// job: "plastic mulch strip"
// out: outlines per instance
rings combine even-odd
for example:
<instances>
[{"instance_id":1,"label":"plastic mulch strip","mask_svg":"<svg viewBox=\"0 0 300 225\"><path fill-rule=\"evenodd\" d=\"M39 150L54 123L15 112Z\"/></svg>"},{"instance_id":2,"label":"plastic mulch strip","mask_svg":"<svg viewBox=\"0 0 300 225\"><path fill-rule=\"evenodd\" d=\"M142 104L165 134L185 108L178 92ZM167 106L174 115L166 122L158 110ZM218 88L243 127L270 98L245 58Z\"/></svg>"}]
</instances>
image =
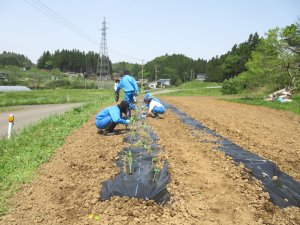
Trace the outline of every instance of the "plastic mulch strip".
<instances>
[{"instance_id":1,"label":"plastic mulch strip","mask_svg":"<svg viewBox=\"0 0 300 225\"><path fill-rule=\"evenodd\" d=\"M152 130L148 130L149 138L146 140L148 149L144 146L137 145L142 139L138 133L131 135L130 134L124 137L125 142L132 144L132 146L123 149L118 158L116 165L120 168L120 173L115 176L114 179L109 180L102 183L102 187L100 193L100 200L107 200L114 196L125 196L138 198L148 200L153 200L159 204L163 204L170 200L170 195L166 188L167 184L169 183L168 164L165 162L162 168L158 169L154 164L155 158L159 151L159 147L156 142L158 139Z\"/></svg>"},{"instance_id":2,"label":"plastic mulch strip","mask_svg":"<svg viewBox=\"0 0 300 225\"><path fill-rule=\"evenodd\" d=\"M264 189L268 192L273 203L281 208L291 206L295 206L300 207L300 183L295 180L284 172L279 170L277 166L272 162L265 159L255 154L248 151L237 145L220 135L202 125L201 123L188 116L188 115L171 105L163 103L165 106L170 109L176 114L177 114L182 122L189 125L195 129L200 130L213 136L218 138L218 140L212 142L220 145L219 146L218 149L222 151L227 155L231 157L237 164L241 162L245 165L245 167L251 170L251 174L256 178L261 181L264 186ZM203 142L207 142L207 140L202 140Z\"/></svg>"}]
</instances>

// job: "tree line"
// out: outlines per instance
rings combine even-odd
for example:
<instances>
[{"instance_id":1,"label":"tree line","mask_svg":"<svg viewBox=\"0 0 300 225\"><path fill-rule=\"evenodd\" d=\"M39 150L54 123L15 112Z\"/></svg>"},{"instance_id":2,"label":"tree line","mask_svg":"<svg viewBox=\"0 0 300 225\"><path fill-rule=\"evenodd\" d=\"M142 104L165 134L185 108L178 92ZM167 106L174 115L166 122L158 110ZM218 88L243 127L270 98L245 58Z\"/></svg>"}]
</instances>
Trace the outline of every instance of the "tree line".
<instances>
[{"instance_id":1,"label":"tree line","mask_svg":"<svg viewBox=\"0 0 300 225\"><path fill-rule=\"evenodd\" d=\"M261 38L256 48L252 51L251 56L245 64L245 70L232 78L224 81L222 90L224 94L232 94L241 93L245 91L269 93L284 88L289 91L293 91L299 88L300 76L300 18L296 23L282 28L277 28L271 29L267 32L266 37Z\"/></svg>"},{"instance_id":2,"label":"tree line","mask_svg":"<svg viewBox=\"0 0 300 225\"><path fill-rule=\"evenodd\" d=\"M33 63L25 56L24 55L15 53L9 52L4 51L1 55L0 53L0 65L5 66L5 65L9 65L13 66L29 68L33 66Z\"/></svg>"},{"instance_id":3,"label":"tree line","mask_svg":"<svg viewBox=\"0 0 300 225\"><path fill-rule=\"evenodd\" d=\"M64 50L57 50L52 54L48 51L44 52L37 62L37 67L40 69L47 69L49 70L54 69L58 69L63 72L68 72L83 73L92 74L96 72L99 56L100 55L92 51L87 52L89 53L82 52L76 49L71 50L67 50L63 49Z\"/></svg>"},{"instance_id":4,"label":"tree line","mask_svg":"<svg viewBox=\"0 0 300 225\"><path fill-rule=\"evenodd\" d=\"M219 57L217 56L208 61L203 59L199 59L195 60L184 55L178 54L160 56L148 62L144 66L143 75L146 80L153 81L162 78L171 79L171 84L175 85L179 85L185 82L194 80L198 74L206 74L206 80L209 81L222 82L226 79L231 78L244 71L246 62L250 56L251 52L257 45L259 38L256 32L254 35L250 35L248 41L238 45L233 46L231 51ZM91 51L87 53L75 49L71 50L56 50L53 54L46 50L40 57L37 62L37 67L40 69L44 69L49 70L58 69L62 72L68 72L83 73L89 75L96 74L99 54ZM112 74L115 73L120 74L127 68L135 78L138 79L142 77L142 64L122 62L112 64L110 61L110 70ZM17 67L20 64L14 63Z\"/></svg>"}]
</instances>

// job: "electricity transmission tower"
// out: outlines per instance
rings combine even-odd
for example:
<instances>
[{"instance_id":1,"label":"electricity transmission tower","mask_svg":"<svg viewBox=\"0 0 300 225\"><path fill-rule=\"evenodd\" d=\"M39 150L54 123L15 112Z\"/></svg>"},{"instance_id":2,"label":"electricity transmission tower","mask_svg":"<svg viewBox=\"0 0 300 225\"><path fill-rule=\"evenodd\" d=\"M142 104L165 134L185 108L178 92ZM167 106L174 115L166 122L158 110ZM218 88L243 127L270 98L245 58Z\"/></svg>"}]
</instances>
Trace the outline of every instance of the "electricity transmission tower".
<instances>
[{"instance_id":1,"label":"electricity transmission tower","mask_svg":"<svg viewBox=\"0 0 300 225\"><path fill-rule=\"evenodd\" d=\"M104 18L102 25L101 43L100 44L99 56L97 64L97 68L96 72L98 84L98 88L104 88L104 81L106 81L110 80L110 74L109 59L107 51L106 32L107 26L106 28L106 24L105 17Z\"/></svg>"}]
</instances>

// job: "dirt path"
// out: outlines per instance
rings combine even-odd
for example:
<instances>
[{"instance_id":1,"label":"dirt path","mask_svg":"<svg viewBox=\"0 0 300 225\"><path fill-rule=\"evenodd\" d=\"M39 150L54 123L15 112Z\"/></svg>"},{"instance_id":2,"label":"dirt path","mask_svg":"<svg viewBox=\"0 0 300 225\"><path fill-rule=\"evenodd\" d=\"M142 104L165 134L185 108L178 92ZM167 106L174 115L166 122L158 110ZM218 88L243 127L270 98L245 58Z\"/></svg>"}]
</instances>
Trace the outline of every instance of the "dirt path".
<instances>
[{"instance_id":1,"label":"dirt path","mask_svg":"<svg viewBox=\"0 0 300 225\"><path fill-rule=\"evenodd\" d=\"M60 148L50 161L42 166L37 176L31 184L24 185L19 194L11 201L14 205L9 213L0 219L0 224L139 224L258 224L300 224L300 209L295 207L280 209L268 201L268 194L263 192L259 182L249 176L242 167L237 167L222 153L213 149L214 144L199 142L197 137L207 135L183 125L172 112L167 111L164 119L148 119L148 123L160 139L159 143L164 149L160 157L169 161L171 181L167 189L172 195L170 203L165 206L159 206L151 201L114 197L111 201L98 202L100 183L115 175L118 171L114 163L118 152L124 147L123 135L109 136L104 136L97 134L94 124L94 117L81 128L68 137L65 145ZM298 131L299 127L299 117L290 114L257 107L253 107L214 100L210 98L168 98L162 99L175 105L192 116L238 144L244 143L245 147L255 146L249 150L258 151L262 145L267 147L261 152L275 158L280 158L274 150L280 149L286 153L281 155L295 154L290 160L296 161L300 157L290 148L285 148L278 142L268 142L268 138L263 135L268 129L272 130L284 123L287 130ZM299 141L292 132L275 132L279 136L271 136L276 139L288 140L295 138L293 143ZM287 158L277 162L283 169L296 177L297 171L283 165ZM99 222L94 218L89 218L90 214L101 216ZM268 113L276 113L271 118ZM293 122L287 123L286 118ZM268 147L273 149L268 152Z\"/></svg>"}]
</instances>

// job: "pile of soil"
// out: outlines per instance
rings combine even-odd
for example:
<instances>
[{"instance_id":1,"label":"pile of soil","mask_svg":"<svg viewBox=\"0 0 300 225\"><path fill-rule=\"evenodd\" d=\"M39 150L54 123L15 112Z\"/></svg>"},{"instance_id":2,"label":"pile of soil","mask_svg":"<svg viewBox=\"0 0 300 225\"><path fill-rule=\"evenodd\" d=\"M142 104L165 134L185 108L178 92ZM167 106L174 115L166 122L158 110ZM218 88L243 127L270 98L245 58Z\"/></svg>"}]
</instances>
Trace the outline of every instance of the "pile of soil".
<instances>
[{"instance_id":1,"label":"pile of soil","mask_svg":"<svg viewBox=\"0 0 300 225\"><path fill-rule=\"evenodd\" d=\"M47 163L42 166L32 183L22 186L21 190L12 200L11 210L4 216L0 218L0 224L144 224L296 224L300 224L300 209L296 207L281 209L270 202L268 193L264 192L260 182L252 178L243 165L236 166L231 159L218 150L214 150L216 146L211 142L203 143L198 140L205 138L209 140L215 138L207 134L194 130L179 121L178 117L168 110L162 119L147 118L149 124L160 139L158 143L163 149L159 156L163 160L167 160L170 166L169 171L171 179L168 189L172 196L170 202L164 206L160 206L153 202L125 197L114 197L108 201L99 201L99 194L102 182L115 176L118 172L115 162L118 153L126 145L123 141L124 134L112 136L105 136L98 134L94 124L94 116L87 123L67 138L66 142ZM283 171L300 181L299 145L300 117L293 114L260 107L231 103L205 97L166 97L161 99L172 104L215 131L239 145L268 159L274 161ZM124 129L119 124L116 129Z\"/></svg>"}]
</instances>

